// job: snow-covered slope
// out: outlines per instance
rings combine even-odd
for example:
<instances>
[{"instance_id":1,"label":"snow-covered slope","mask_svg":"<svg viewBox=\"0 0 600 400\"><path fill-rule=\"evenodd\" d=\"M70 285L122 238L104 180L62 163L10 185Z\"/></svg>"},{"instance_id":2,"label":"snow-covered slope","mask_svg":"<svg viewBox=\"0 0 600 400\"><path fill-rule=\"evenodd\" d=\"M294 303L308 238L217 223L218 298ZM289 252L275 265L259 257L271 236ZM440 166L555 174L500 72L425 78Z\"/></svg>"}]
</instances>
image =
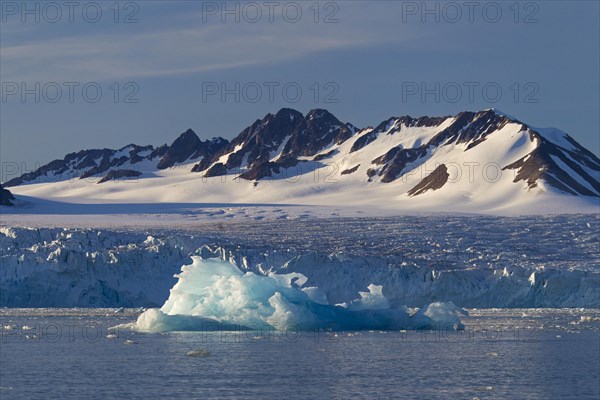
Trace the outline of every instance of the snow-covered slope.
<instances>
[{"instance_id":1,"label":"snow-covered slope","mask_svg":"<svg viewBox=\"0 0 600 400\"><path fill-rule=\"evenodd\" d=\"M565 133L555 129L537 129L493 109L444 117L393 117L372 128L361 129L340 121L326 110L312 110L305 116L295 110L283 109L255 122L230 142L219 138L203 142L189 129L171 145L157 148L131 145L119 150L90 150L71 154L30 173L12 179L5 183L17 195L74 203L82 202L147 203L159 202L342 205L382 209L513 214L577 212L600 212L600 160Z\"/></svg>"}]
</instances>

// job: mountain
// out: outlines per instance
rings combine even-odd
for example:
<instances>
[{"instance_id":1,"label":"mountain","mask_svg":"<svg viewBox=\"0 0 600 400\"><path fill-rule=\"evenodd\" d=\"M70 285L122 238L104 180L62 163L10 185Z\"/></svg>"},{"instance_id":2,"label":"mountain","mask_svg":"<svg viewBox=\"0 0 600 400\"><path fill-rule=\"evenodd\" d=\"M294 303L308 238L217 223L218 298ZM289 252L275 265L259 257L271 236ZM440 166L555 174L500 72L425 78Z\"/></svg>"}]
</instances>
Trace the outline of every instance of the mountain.
<instances>
[{"instance_id":1,"label":"mountain","mask_svg":"<svg viewBox=\"0 0 600 400\"><path fill-rule=\"evenodd\" d=\"M19 186L19 193L51 198L56 191L78 198L144 202L160 201L279 203L372 206L399 209L424 209L440 211L490 211L507 209L539 211L552 203L560 213L564 204L584 203L596 209L600 202L600 160L564 132L553 128L536 128L494 109L440 117L392 117L373 127L361 128L342 122L325 109L315 109L305 115L295 110L285 108L252 123L229 142L221 137L203 141L189 128L171 144L158 147L130 145L118 150L87 150L69 154L62 160L55 160L33 172L9 180L3 185L11 187ZM116 185L109 190L98 189L109 182L134 181L137 186Z\"/></svg>"},{"instance_id":2,"label":"mountain","mask_svg":"<svg viewBox=\"0 0 600 400\"><path fill-rule=\"evenodd\" d=\"M175 140L167 149L157 165L157 169L164 169L172 167L178 163L182 163L188 160L195 160L199 159L210 158L228 144L228 140L221 138L215 138L205 141L200 140L193 130L188 129Z\"/></svg>"},{"instance_id":3,"label":"mountain","mask_svg":"<svg viewBox=\"0 0 600 400\"><path fill-rule=\"evenodd\" d=\"M101 183L114 179L133 178L142 176L142 170L155 169L160 170L170 168L187 161L198 161L211 156L228 144L228 140L221 138L215 138L204 141L200 140L193 130L189 129L183 133L170 145L165 144L156 148L150 145L146 146L131 144L117 150L109 149L100 149L84 150L74 153L67 154L64 159L55 160L33 171L11 179L3 184L7 187L16 186L22 184L44 182L55 182L67 180L92 178L89 180Z\"/></svg>"},{"instance_id":4,"label":"mountain","mask_svg":"<svg viewBox=\"0 0 600 400\"><path fill-rule=\"evenodd\" d=\"M15 205L11 202L16 199L15 198L10 191L4 188L0 184L0 205L7 206L11 206Z\"/></svg>"},{"instance_id":5,"label":"mountain","mask_svg":"<svg viewBox=\"0 0 600 400\"><path fill-rule=\"evenodd\" d=\"M231 171L240 171L240 178L250 180L259 180L277 173L282 169L293 167L299 163L299 157L312 156L333 144L339 145L352 136L357 130L354 126L342 123L326 110L312 110L305 117L297 111L284 108L274 115L270 113L262 119L257 121L243 131L212 159L206 159L192 168L194 172L204 172L206 177L226 175Z\"/></svg>"}]
</instances>

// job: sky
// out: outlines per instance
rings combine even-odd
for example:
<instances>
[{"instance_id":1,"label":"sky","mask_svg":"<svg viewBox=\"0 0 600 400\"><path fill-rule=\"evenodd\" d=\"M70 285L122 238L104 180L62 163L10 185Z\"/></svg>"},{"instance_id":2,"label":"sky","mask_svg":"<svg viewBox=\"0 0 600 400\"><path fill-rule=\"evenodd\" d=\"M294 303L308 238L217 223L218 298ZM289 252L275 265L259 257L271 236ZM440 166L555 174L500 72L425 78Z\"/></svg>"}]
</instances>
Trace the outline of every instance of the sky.
<instances>
[{"instance_id":1,"label":"sky","mask_svg":"<svg viewBox=\"0 0 600 400\"><path fill-rule=\"evenodd\" d=\"M305 113L314 108L326 108L343 121L360 127L373 126L392 116L452 115L465 110L479 110L494 107L535 127L556 127L565 131L596 155L600 155L600 3L596 1L463 2L361 1L232 2L194 1L81 1L71 6L63 2L0 2L0 153L3 181L18 168L19 174L81 149L169 143L190 127L202 138L220 136L230 139L256 120L287 106Z\"/></svg>"}]
</instances>

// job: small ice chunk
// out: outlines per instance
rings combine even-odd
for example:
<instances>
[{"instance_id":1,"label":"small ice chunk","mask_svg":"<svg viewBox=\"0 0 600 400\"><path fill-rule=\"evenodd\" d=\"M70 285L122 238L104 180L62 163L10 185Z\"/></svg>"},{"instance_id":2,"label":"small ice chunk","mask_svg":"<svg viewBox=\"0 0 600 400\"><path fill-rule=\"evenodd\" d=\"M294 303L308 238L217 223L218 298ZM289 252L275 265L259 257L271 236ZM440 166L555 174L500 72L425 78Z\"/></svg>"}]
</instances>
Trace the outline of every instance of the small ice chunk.
<instances>
[{"instance_id":1,"label":"small ice chunk","mask_svg":"<svg viewBox=\"0 0 600 400\"><path fill-rule=\"evenodd\" d=\"M453 302L434 302L419 310L416 315L423 315L430 318L435 323L435 327L441 329L454 329L461 330L465 328L457 315L461 314L468 317L467 311L458 307Z\"/></svg>"},{"instance_id":2,"label":"small ice chunk","mask_svg":"<svg viewBox=\"0 0 600 400\"><path fill-rule=\"evenodd\" d=\"M211 355L210 351L203 349L196 349L194 350L188 351L186 354L186 356L193 357L207 357Z\"/></svg>"}]
</instances>

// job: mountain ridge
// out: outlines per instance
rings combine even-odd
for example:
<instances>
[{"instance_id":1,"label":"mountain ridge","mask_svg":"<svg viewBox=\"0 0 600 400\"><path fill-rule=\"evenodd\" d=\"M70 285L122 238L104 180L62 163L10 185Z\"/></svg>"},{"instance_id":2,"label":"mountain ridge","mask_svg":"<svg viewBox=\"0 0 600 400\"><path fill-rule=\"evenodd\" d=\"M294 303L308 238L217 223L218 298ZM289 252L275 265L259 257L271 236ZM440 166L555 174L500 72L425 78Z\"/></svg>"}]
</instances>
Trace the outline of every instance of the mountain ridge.
<instances>
[{"instance_id":1,"label":"mountain ridge","mask_svg":"<svg viewBox=\"0 0 600 400\"><path fill-rule=\"evenodd\" d=\"M494 109L461 112L453 116L391 117L371 127L359 128L347 122L342 122L325 109L312 109L305 115L288 107L256 120L230 141L219 137L201 140L192 129L187 129L170 144L157 147L131 144L119 149L93 149L70 153L61 160L55 160L33 171L7 181L2 186L15 187L36 184L47 185L68 180L104 185L109 181L140 180L160 176L168 187L175 176L184 176L186 185L216 179L249 182L252 188L262 187L260 181L291 182L304 178L304 184L273 190L272 197L292 199L301 198L306 194L313 199L344 192L347 185L355 193L378 191L399 200L422 198L444 201L469 200L494 194L499 200L521 193L555 192L564 195L600 198L600 159L562 131L552 128L536 128ZM216 191L226 198L237 198L236 189L202 190L192 187L184 190L210 197ZM309 182L309 177L329 170L324 182ZM256 193L245 186L238 195L253 197ZM321 186L328 180L340 183L337 187ZM172 197L177 198L179 187L173 189ZM501 176L496 181L491 171Z\"/></svg>"}]
</instances>

